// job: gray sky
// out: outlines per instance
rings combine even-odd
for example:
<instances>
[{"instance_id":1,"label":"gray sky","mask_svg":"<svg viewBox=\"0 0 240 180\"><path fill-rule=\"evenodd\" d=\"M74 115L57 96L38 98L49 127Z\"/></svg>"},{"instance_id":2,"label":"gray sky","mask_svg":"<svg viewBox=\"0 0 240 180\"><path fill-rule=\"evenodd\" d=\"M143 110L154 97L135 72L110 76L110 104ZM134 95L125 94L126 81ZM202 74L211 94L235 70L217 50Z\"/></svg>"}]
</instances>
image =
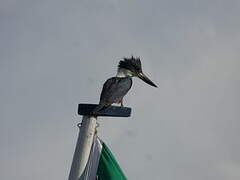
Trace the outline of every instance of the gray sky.
<instances>
[{"instance_id":1,"label":"gray sky","mask_svg":"<svg viewBox=\"0 0 240 180\"><path fill-rule=\"evenodd\" d=\"M221 0L166 0L162 1L122 0L91 1L83 0L44 0L40 1L20 0L0 0L0 123L0 177L5 180L18 180L67 179L70 168L78 132L76 125L82 118L76 114L78 103L97 103L102 85L107 78L115 75L118 62L123 56L137 55L141 57L144 71L161 88L155 89L134 78L134 86L125 99L125 105L132 108L132 116L128 118L100 118L99 136L109 145L129 179L178 180L240 180L240 124L239 119L240 95L240 20L240 1L234 0L225 1Z\"/></svg>"}]
</instances>

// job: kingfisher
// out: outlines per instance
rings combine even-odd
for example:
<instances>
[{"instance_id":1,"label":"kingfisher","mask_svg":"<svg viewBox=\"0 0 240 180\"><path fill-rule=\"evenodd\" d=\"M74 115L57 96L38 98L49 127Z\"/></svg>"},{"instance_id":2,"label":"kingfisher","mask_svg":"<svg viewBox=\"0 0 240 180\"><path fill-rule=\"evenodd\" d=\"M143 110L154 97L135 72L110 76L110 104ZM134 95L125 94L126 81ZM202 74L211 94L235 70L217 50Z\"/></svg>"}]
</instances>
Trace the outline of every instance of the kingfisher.
<instances>
[{"instance_id":1,"label":"kingfisher","mask_svg":"<svg viewBox=\"0 0 240 180\"><path fill-rule=\"evenodd\" d=\"M129 58L124 58L119 62L116 76L110 78L104 83L100 97L100 101L98 106L93 110L93 114L97 114L100 111L107 108L113 104L115 103L120 104L122 108L123 106L123 98L128 92L132 86L132 77L137 77L144 81L146 83L154 87L158 87L143 73L141 62L139 57L133 57L133 56Z\"/></svg>"}]
</instances>

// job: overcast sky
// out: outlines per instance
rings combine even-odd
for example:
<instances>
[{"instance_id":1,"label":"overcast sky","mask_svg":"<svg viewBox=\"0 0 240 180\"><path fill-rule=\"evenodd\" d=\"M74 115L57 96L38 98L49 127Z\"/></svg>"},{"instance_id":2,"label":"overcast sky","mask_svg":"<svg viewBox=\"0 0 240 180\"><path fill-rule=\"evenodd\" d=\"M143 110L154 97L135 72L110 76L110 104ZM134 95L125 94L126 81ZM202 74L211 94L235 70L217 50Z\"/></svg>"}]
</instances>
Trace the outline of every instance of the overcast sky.
<instances>
[{"instance_id":1,"label":"overcast sky","mask_svg":"<svg viewBox=\"0 0 240 180\"><path fill-rule=\"evenodd\" d=\"M133 87L124 100L125 106L132 107L132 116L128 118L99 118L99 136L109 145L129 180L160 180L240 180L240 94L240 1L236 0L163 0L159 1L125 0L68 0L43 0L39 1L25 0L0 0L0 143L0 177L4 180L64 180L68 178L73 154L78 133L77 123L81 121L81 117L77 115L77 103L98 103L103 82L108 78L115 75L118 62L122 57L131 55L140 56L143 66L143 71L160 87L157 89L150 86L135 78Z\"/></svg>"}]
</instances>

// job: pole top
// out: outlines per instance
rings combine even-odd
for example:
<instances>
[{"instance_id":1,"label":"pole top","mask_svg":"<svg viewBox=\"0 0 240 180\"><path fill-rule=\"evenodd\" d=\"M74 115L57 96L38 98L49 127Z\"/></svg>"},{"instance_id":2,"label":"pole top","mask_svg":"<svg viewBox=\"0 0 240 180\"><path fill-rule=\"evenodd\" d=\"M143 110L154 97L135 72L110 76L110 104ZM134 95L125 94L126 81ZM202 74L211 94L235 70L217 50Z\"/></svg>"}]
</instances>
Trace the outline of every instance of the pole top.
<instances>
[{"instance_id":1,"label":"pole top","mask_svg":"<svg viewBox=\"0 0 240 180\"><path fill-rule=\"evenodd\" d=\"M102 116L119 117L130 117L131 113L131 108L127 107L111 106L109 107L98 112L99 113L95 116ZM78 114L81 115L92 115L93 111L98 105L99 104L79 104L78 107Z\"/></svg>"}]
</instances>

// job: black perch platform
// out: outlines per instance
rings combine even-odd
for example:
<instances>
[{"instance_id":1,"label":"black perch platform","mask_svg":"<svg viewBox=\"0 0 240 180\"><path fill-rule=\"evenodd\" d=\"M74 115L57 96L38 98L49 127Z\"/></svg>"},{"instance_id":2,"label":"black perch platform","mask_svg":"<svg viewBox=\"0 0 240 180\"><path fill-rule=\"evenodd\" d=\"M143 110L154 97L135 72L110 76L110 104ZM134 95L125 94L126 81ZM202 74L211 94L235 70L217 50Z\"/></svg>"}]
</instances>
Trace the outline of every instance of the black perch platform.
<instances>
[{"instance_id":1,"label":"black perch platform","mask_svg":"<svg viewBox=\"0 0 240 180\"><path fill-rule=\"evenodd\" d=\"M98 116L103 116L120 117L130 117L131 113L131 108L127 107L111 106L107 108L100 111L95 115ZM99 105L97 104L79 104L78 107L78 114L81 115L93 115L93 110Z\"/></svg>"}]
</instances>

